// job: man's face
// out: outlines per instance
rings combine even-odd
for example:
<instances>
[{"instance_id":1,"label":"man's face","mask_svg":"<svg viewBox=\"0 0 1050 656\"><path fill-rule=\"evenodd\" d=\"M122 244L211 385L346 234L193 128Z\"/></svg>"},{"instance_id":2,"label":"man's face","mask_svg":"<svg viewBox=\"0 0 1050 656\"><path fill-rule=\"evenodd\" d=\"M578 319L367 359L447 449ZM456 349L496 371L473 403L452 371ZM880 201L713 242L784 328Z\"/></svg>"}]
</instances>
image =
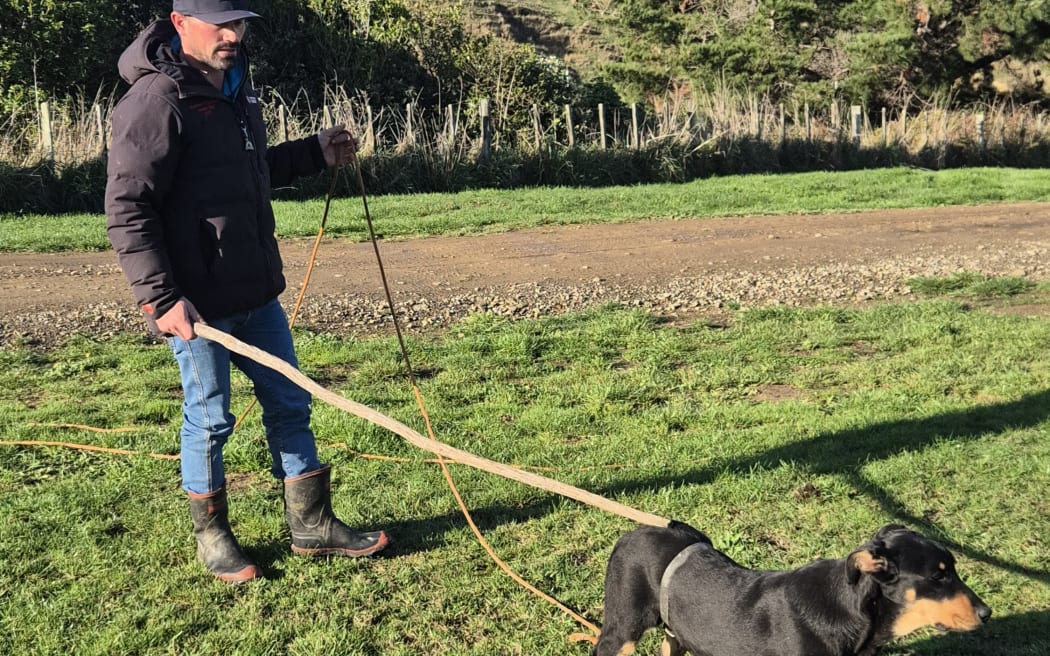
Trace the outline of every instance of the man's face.
<instances>
[{"instance_id":1,"label":"man's face","mask_svg":"<svg viewBox=\"0 0 1050 656\"><path fill-rule=\"evenodd\" d=\"M216 70L228 70L234 67L238 57L239 49L247 28L246 20L241 19L217 25L211 24L192 17L171 13L171 19L181 39L183 53L202 64Z\"/></svg>"}]
</instances>

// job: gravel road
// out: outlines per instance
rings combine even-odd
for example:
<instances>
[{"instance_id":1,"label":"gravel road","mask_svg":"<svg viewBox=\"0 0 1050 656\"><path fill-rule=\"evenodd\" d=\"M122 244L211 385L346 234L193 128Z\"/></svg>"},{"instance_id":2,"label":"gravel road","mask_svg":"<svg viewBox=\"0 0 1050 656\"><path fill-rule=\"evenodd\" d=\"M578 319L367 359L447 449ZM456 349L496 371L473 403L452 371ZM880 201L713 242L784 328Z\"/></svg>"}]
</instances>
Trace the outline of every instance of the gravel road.
<instances>
[{"instance_id":1,"label":"gravel road","mask_svg":"<svg viewBox=\"0 0 1050 656\"><path fill-rule=\"evenodd\" d=\"M1050 204L1031 203L805 216L752 217L658 221L596 226L562 226L480 236L437 238L381 243L380 249L403 329L419 331L439 330L474 312L490 312L504 317L535 318L610 303L642 308L683 321L727 308L777 305L854 304L909 296L908 279L917 276L940 276L965 271L1024 277L1040 282L1050 277ZM25 344L47 349L74 332L101 338L125 331L147 334L112 253L19 254L0 255L0 345ZM371 245L334 239L323 242L299 326L346 335L366 336L392 330ZM301 284L313 240L289 240L281 243L290 287L281 299L290 307Z\"/></svg>"}]
</instances>

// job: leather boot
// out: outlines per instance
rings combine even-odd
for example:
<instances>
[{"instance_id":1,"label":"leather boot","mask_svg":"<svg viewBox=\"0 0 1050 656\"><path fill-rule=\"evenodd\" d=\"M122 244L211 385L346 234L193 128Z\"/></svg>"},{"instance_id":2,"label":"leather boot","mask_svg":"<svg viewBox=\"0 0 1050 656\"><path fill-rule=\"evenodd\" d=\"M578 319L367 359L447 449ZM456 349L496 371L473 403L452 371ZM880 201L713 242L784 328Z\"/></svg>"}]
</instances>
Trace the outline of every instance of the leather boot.
<instances>
[{"instance_id":1,"label":"leather boot","mask_svg":"<svg viewBox=\"0 0 1050 656\"><path fill-rule=\"evenodd\" d=\"M224 487L215 492L201 495L189 492L190 508L194 534L197 541L197 557L213 575L223 581L231 583L240 583L263 576L261 570L245 556L232 533L228 520L228 511L226 489Z\"/></svg>"},{"instance_id":2,"label":"leather boot","mask_svg":"<svg viewBox=\"0 0 1050 656\"><path fill-rule=\"evenodd\" d=\"M285 517L292 533L292 550L297 553L319 556L324 555L333 555L355 557L370 556L387 547L391 540L385 531L359 533L351 529L335 516L331 506L330 486L331 466L325 465L319 470L284 480Z\"/></svg>"}]
</instances>

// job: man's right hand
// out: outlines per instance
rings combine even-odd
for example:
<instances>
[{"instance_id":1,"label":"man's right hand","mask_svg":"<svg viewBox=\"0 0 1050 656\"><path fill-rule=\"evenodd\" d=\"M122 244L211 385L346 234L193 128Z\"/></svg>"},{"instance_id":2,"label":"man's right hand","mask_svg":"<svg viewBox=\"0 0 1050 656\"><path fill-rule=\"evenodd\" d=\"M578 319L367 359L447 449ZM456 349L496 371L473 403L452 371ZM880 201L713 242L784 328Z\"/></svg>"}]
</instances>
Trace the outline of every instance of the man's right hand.
<instances>
[{"instance_id":1,"label":"man's right hand","mask_svg":"<svg viewBox=\"0 0 1050 656\"><path fill-rule=\"evenodd\" d=\"M156 320L156 324L159 331L164 334L176 336L186 341L193 339L196 335L193 326L195 322L202 320L192 303L187 298L181 298L172 308Z\"/></svg>"}]
</instances>

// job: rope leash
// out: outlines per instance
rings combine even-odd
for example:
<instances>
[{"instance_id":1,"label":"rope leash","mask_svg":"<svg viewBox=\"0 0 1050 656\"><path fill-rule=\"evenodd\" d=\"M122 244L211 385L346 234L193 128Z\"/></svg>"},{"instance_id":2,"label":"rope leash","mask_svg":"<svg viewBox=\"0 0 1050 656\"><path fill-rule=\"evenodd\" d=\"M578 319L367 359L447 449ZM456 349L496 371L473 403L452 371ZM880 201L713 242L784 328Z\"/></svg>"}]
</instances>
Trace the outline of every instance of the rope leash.
<instances>
[{"instance_id":1,"label":"rope leash","mask_svg":"<svg viewBox=\"0 0 1050 656\"><path fill-rule=\"evenodd\" d=\"M483 458L441 443L436 439L426 407L420 392L395 309L368 206L359 159L355 152L352 157L369 233L401 352L417 403L425 423L428 438L391 418L324 388L285 362L200 322L193 325L197 334L283 374L293 383L333 406L394 432L419 448L434 454L458 506L479 543L496 565L518 584L558 608L594 634L575 633L569 636L570 641L596 643L600 629L571 609L526 581L498 556L476 525L449 471L448 462L459 463L562 496L567 497L645 525L668 526L669 520L653 514L643 512L575 487L517 468ZM289 328L294 326L310 280L327 219L337 179L338 167L331 167L331 175L322 220L295 305L289 320ZM55 446L122 455L143 455L133 451L61 442L19 441L4 444L27 446ZM75 428L103 433L130 432L136 429L99 429L73 424L63 424L59 427ZM255 404L254 398L236 422L235 429L240 426ZM179 455L150 453L149 457L178 461Z\"/></svg>"},{"instance_id":2,"label":"rope leash","mask_svg":"<svg viewBox=\"0 0 1050 656\"><path fill-rule=\"evenodd\" d=\"M489 460L424 436L400 422L373 409L326 389L286 362L205 324L195 323L194 329L198 335L221 344L229 350L277 371L318 399L397 434L419 448L439 456L442 470L462 512L476 537L496 564L518 583L559 608L597 634L599 628L548 595L537 589L519 576L496 555L475 524L452 479L447 467L449 461L462 464L584 503L642 524L654 526L668 526L669 520L654 514L646 513L595 494L534 473L516 469L508 465ZM571 638L590 641L590 636L575 634ZM429 432L433 434L429 416L423 414ZM419 391L415 387L416 401L422 403Z\"/></svg>"},{"instance_id":3,"label":"rope leash","mask_svg":"<svg viewBox=\"0 0 1050 656\"><path fill-rule=\"evenodd\" d=\"M479 543L496 565L521 586L558 608L591 631L593 635L575 633L569 636L570 641L596 643L600 629L571 609L526 581L499 557L476 525L449 471L448 461L458 462L597 507L643 524L666 527L668 519L640 511L557 481L488 460L454 448L437 441L432 424L420 391L395 308L369 209L359 160L354 152L352 158L370 237L400 349L419 409L424 420L429 437L425 437L397 421L325 389L286 363L219 331L200 323L195 324L194 329L201 336L221 344L230 350L276 370L310 393L336 407L370 421L401 436L421 449L434 453L460 510ZM293 324L306 288L334 189L335 167L326 201L325 214L302 288L290 324Z\"/></svg>"},{"instance_id":4,"label":"rope leash","mask_svg":"<svg viewBox=\"0 0 1050 656\"><path fill-rule=\"evenodd\" d=\"M360 162L355 151L352 156L356 178L363 205L366 222L395 331L410 382L430 440L437 442L426 406L423 400L404 340L378 244L369 210ZM522 587L553 605L591 631L595 637L592 644L597 644L596 636L600 634L601 629L553 597L542 591L524 579L503 560L497 554L475 523L452 477L446 460L438 453L438 461L445 479L465 519L479 543L496 565ZM575 641L583 634L573 634L569 639Z\"/></svg>"},{"instance_id":5,"label":"rope leash","mask_svg":"<svg viewBox=\"0 0 1050 656\"><path fill-rule=\"evenodd\" d=\"M168 460L181 460L180 454L166 454L62 441L26 440L0 440L0 446L57 447L134 457L144 457ZM580 473L599 471L612 471L644 466L637 463L617 463L580 467L563 467L516 464L511 463L508 466L525 471L555 473L565 472ZM359 459L400 464L437 464L441 461L437 458L423 458L401 457L362 452L354 449L343 443L325 442L323 446L342 450ZM133 433L152 430L151 428L136 427L104 428L68 423L52 423L28 422L27 426L33 428L52 428L78 430L103 434Z\"/></svg>"}]
</instances>

